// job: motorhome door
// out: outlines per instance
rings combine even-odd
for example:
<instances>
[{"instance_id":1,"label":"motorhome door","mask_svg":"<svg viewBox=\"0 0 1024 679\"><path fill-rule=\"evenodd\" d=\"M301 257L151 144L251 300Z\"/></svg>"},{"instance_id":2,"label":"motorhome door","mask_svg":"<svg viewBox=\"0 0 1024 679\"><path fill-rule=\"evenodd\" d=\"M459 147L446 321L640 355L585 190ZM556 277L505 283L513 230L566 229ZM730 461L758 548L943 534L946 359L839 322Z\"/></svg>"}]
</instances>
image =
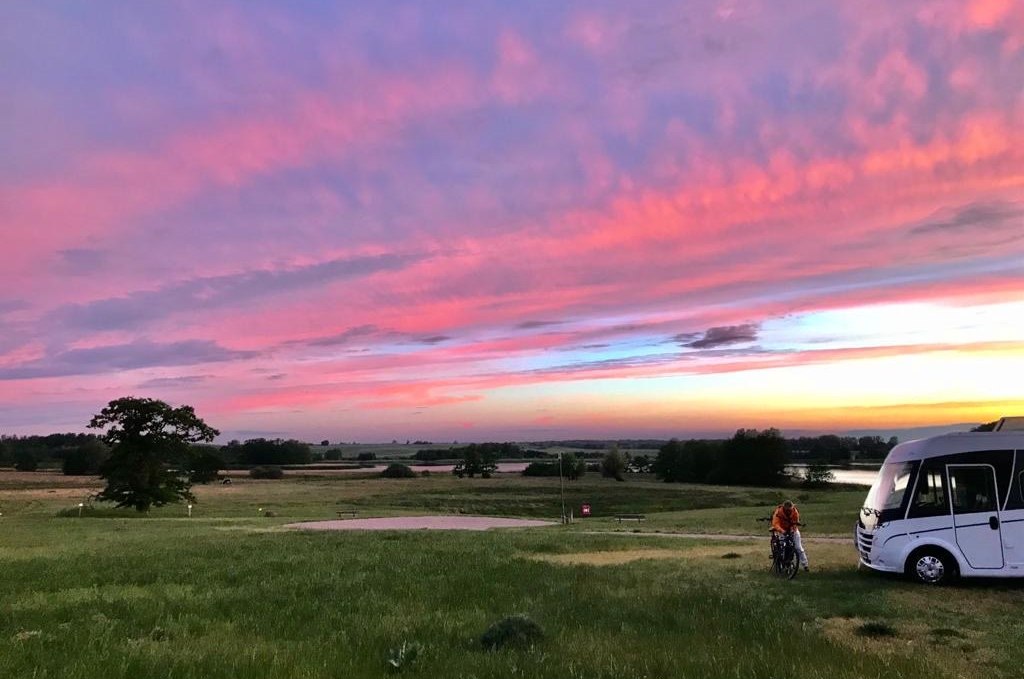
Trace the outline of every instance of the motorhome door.
<instances>
[{"instance_id":1,"label":"motorhome door","mask_svg":"<svg viewBox=\"0 0 1024 679\"><path fill-rule=\"evenodd\" d=\"M987 569L1003 568L1003 557L995 469L989 465L947 465L949 477L952 508L957 543L969 565L974 568Z\"/></svg>"}]
</instances>

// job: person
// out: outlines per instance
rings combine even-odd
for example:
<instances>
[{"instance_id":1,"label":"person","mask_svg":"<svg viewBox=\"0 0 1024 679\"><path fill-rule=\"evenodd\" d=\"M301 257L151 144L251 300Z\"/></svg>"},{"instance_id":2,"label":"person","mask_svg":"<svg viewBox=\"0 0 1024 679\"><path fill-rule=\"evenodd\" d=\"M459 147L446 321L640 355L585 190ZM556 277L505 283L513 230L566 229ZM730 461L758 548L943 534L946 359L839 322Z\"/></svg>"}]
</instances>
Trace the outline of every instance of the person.
<instances>
[{"instance_id":1,"label":"person","mask_svg":"<svg viewBox=\"0 0 1024 679\"><path fill-rule=\"evenodd\" d=\"M772 530L782 533L791 532L793 538L793 542L799 558L800 564L805 571L809 570L807 555L803 548L799 528L801 524L799 511L792 501L788 500L777 506L772 516Z\"/></svg>"}]
</instances>

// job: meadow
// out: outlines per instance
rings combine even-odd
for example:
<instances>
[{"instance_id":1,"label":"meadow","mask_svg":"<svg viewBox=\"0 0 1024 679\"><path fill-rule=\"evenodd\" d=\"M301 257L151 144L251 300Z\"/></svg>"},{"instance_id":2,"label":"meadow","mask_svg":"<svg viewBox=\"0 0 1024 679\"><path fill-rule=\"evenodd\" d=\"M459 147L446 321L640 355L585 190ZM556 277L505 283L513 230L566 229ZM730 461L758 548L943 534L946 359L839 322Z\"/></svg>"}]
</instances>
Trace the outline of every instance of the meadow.
<instances>
[{"instance_id":1,"label":"meadow","mask_svg":"<svg viewBox=\"0 0 1024 679\"><path fill-rule=\"evenodd\" d=\"M438 474L405 481L359 475L253 480L199 487L191 520L182 506L161 508L144 517L99 507L76 509L99 485L91 478L0 471L0 677L123 678L158 677L381 677L387 675L469 677L714 677L787 678L1020 676L1024 586L995 582L931 589L858 571L852 544L811 542L816 535L848 535L864 490L791 491L664 484L636 477L622 484L590 476L566 486L567 505L590 502L596 515L568 526L470 533L428 531L308 533L284 527L297 519L334 519L337 511L354 511L361 517L424 513L557 517L561 508L557 480L502 475L484 481ZM813 570L789 583L768 575L765 541L680 538L671 533L759 534L764 527L756 522L784 494L796 497L809 525L805 532ZM520 612L540 623L546 637L532 648L486 652L478 638L495 620ZM404 644L420 651L394 668L386 662ZM616 513L644 513L646 522L619 524Z\"/></svg>"}]
</instances>

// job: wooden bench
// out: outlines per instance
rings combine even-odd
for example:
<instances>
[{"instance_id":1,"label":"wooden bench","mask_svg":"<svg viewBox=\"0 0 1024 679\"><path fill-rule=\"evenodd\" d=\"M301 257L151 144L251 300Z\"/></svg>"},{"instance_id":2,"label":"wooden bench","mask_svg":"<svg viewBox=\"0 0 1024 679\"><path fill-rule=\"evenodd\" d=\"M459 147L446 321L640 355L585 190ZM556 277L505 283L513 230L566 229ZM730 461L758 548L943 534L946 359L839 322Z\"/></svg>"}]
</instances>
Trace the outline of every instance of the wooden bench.
<instances>
[{"instance_id":1,"label":"wooden bench","mask_svg":"<svg viewBox=\"0 0 1024 679\"><path fill-rule=\"evenodd\" d=\"M335 512L339 518L356 518L358 513L356 510L339 510Z\"/></svg>"},{"instance_id":2,"label":"wooden bench","mask_svg":"<svg viewBox=\"0 0 1024 679\"><path fill-rule=\"evenodd\" d=\"M645 520L645 515L639 514L622 514L616 516L617 521L621 523L622 521L629 520L634 520L638 522Z\"/></svg>"}]
</instances>

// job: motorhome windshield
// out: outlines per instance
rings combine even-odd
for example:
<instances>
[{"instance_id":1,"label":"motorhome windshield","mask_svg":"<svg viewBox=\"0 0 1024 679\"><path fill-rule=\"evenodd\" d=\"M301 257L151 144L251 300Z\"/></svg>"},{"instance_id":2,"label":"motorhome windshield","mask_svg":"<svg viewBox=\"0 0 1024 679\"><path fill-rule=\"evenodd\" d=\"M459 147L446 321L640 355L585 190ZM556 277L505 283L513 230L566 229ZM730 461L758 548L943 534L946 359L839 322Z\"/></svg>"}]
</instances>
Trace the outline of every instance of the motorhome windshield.
<instances>
[{"instance_id":1,"label":"motorhome windshield","mask_svg":"<svg viewBox=\"0 0 1024 679\"><path fill-rule=\"evenodd\" d=\"M901 508L913 473L918 463L914 462L885 463L879 472L877 479L870 489L861 512L861 520L865 527L871 529L877 524L884 512L897 510Z\"/></svg>"}]
</instances>

